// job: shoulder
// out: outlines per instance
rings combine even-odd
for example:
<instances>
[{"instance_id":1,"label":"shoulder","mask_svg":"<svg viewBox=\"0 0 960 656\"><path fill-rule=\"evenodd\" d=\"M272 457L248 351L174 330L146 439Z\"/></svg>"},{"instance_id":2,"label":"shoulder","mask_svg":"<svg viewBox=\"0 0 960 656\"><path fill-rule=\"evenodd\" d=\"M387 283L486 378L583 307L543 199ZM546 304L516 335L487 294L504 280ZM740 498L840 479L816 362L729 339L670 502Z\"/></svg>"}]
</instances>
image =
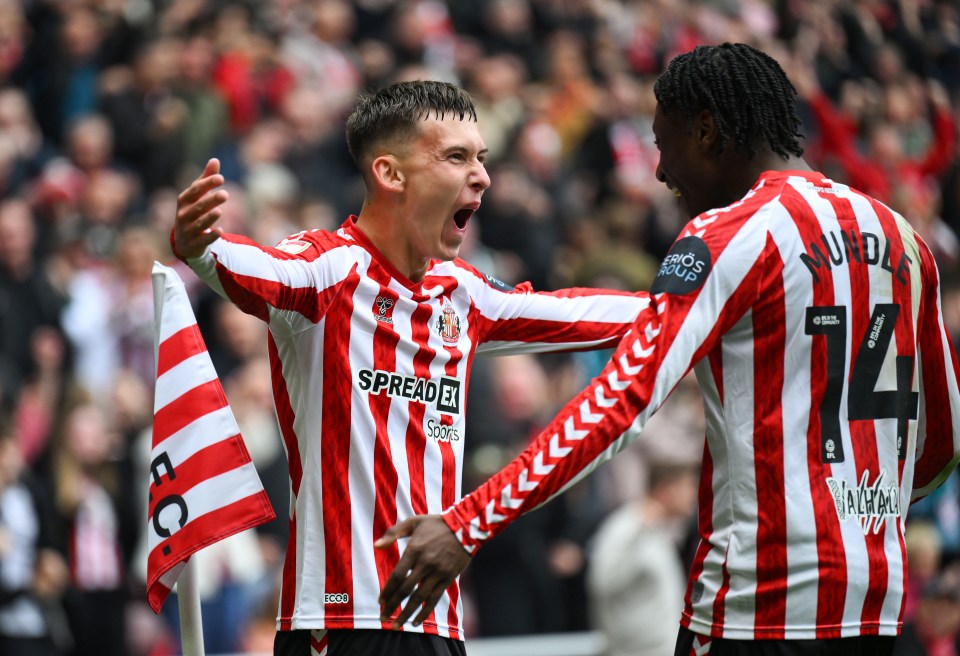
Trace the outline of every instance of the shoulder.
<instances>
[{"instance_id":1,"label":"shoulder","mask_svg":"<svg viewBox=\"0 0 960 656\"><path fill-rule=\"evenodd\" d=\"M450 261L436 261L428 273L433 276L447 276L454 277L462 284L468 287L472 293L478 294L490 291L505 293L526 293L532 291L528 282L512 285L501 280L492 274L484 272L462 259L457 258Z\"/></svg>"},{"instance_id":2,"label":"shoulder","mask_svg":"<svg viewBox=\"0 0 960 656\"><path fill-rule=\"evenodd\" d=\"M299 259L312 260L334 249L351 245L355 243L352 239L341 230L334 232L318 229L296 233L281 240L273 247L278 251Z\"/></svg>"}]
</instances>

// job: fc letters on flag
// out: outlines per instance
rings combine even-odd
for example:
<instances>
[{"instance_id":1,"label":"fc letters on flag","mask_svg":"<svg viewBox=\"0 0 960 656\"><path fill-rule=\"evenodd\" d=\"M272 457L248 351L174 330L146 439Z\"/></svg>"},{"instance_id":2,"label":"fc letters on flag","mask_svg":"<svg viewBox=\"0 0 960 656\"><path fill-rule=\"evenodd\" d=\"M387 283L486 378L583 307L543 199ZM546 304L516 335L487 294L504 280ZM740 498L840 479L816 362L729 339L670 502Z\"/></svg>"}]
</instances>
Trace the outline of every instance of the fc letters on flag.
<instances>
[{"instance_id":1,"label":"fc letters on flag","mask_svg":"<svg viewBox=\"0 0 960 656\"><path fill-rule=\"evenodd\" d=\"M158 612L190 556L204 547L236 533L271 520L275 515L248 453L200 333L182 281L173 269L154 263L153 275L157 369L148 504L148 532L149 542L147 596L151 608Z\"/></svg>"}]
</instances>

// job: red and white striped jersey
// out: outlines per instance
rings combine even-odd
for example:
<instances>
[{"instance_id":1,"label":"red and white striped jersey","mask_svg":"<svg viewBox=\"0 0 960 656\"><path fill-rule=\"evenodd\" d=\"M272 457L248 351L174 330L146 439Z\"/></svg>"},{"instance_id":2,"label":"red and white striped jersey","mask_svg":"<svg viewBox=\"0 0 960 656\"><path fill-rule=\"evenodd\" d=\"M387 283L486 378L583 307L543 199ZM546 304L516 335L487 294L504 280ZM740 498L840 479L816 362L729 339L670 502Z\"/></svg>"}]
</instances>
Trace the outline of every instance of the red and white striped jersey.
<instances>
[{"instance_id":1,"label":"red and white striped jersey","mask_svg":"<svg viewBox=\"0 0 960 656\"><path fill-rule=\"evenodd\" d=\"M906 567L903 531L908 505L940 484L960 459L960 399L957 362L940 310L938 273L930 252L903 218L869 197L812 172L765 172L744 198L728 207L703 213L688 224L664 260L650 294L652 299L605 369L515 461L445 513L444 518L470 552L518 516L562 492L631 442L678 382L693 367L704 395L707 432L700 487L699 530L701 541L691 571L681 623L697 633L733 639L805 639L898 633L904 605Z\"/></svg>"},{"instance_id":2,"label":"red and white striped jersey","mask_svg":"<svg viewBox=\"0 0 960 656\"><path fill-rule=\"evenodd\" d=\"M527 285L514 289L460 261L432 261L422 282L414 283L397 271L373 246L350 218L337 232L307 231L284 240L275 248L263 247L242 236L226 235L188 263L203 280L242 309L268 322L275 402L289 465L291 492L289 545L284 563L278 629L375 629L388 627L379 621L378 592L399 559L400 549L376 550L372 545L391 525L416 514L439 513L460 498L464 439L464 405L472 359L477 352L512 353L611 347L617 344L649 301L646 295L584 288L534 294ZM462 639L462 605L457 585L452 585L422 629L406 624L406 629Z\"/></svg>"}]
</instances>

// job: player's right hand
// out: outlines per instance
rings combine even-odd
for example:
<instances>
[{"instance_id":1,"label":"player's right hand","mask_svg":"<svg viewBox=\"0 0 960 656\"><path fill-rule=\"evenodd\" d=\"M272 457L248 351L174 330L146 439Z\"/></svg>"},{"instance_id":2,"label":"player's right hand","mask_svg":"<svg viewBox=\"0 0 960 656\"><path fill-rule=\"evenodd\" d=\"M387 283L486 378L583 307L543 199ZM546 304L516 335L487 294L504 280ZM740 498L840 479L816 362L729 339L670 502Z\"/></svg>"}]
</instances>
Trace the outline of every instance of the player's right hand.
<instances>
[{"instance_id":1,"label":"player's right hand","mask_svg":"<svg viewBox=\"0 0 960 656\"><path fill-rule=\"evenodd\" d=\"M209 245L218 239L224 232L213 224L222 216L222 206L228 199L228 193L219 187L225 182L220 172L220 164L218 159L209 159L201 174L189 187L179 194L177 201L177 213L173 233L174 248L177 255L184 258L200 257Z\"/></svg>"},{"instance_id":2,"label":"player's right hand","mask_svg":"<svg viewBox=\"0 0 960 656\"><path fill-rule=\"evenodd\" d=\"M389 529L374 545L378 549L390 549L400 538L409 538L403 553L393 571L384 584L380 594L381 622L391 622L392 629L398 629L416 612L412 625L419 626L427 619L444 592L453 582L470 561L470 556L439 514L408 518ZM407 602L397 616L392 617L405 598Z\"/></svg>"}]
</instances>

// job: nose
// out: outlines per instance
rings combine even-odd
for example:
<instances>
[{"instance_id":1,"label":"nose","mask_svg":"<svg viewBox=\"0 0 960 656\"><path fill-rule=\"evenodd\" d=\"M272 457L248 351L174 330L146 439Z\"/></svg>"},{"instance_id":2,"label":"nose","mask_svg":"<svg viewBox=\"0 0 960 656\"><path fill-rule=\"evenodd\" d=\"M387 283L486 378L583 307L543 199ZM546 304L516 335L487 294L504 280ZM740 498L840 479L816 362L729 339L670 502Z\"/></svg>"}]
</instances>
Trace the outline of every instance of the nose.
<instances>
[{"instance_id":1,"label":"nose","mask_svg":"<svg viewBox=\"0 0 960 656\"><path fill-rule=\"evenodd\" d=\"M655 176L658 181L665 184L666 182L666 178L662 171L659 161L655 172Z\"/></svg>"},{"instance_id":2,"label":"nose","mask_svg":"<svg viewBox=\"0 0 960 656\"><path fill-rule=\"evenodd\" d=\"M470 184L477 191L483 191L489 187L491 183L491 180L487 171L483 163L479 163L475 168L473 177Z\"/></svg>"}]
</instances>

